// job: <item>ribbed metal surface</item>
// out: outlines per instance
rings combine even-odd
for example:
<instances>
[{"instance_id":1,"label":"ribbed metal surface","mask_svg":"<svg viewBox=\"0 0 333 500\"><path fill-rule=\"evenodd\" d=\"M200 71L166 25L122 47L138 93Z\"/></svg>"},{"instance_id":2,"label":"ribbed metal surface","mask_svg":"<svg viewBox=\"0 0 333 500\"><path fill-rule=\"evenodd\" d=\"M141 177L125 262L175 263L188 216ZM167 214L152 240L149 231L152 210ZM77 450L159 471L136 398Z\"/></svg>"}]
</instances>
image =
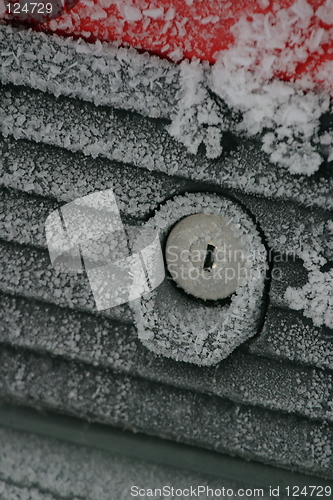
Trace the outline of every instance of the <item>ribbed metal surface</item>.
<instances>
[{"instance_id":1,"label":"ribbed metal surface","mask_svg":"<svg viewBox=\"0 0 333 500\"><path fill-rule=\"evenodd\" d=\"M48 408L92 420L133 429L297 470L332 478L333 451L332 412L333 387L332 330L315 326L299 312L290 310L283 296L287 287L306 284L307 274L300 260L276 262L274 267L282 269L282 280L272 280L269 292L269 303L262 331L214 368L204 368L155 356L138 342L130 308L126 305L97 313L86 276L59 275L51 266L46 246L44 223L49 213L66 202L95 191L113 187L125 223L139 224L148 219L161 204L175 195L189 191L207 191L228 194L244 204L254 215L265 236L267 246L275 253L291 248L299 237L314 247L319 240L325 256L331 260L332 252L324 225L330 217L332 179L322 178L296 179L269 164L255 142L234 140L224 158L208 161L203 154L190 155L164 131L164 121L89 103L68 97L57 98L41 91L12 85L6 76L0 95L1 128L0 144L1 194L0 225L1 294L0 325L0 396L7 400L35 407ZM261 183L268 175L273 186L270 197L259 197Z\"/></svg>"}]
</instances>

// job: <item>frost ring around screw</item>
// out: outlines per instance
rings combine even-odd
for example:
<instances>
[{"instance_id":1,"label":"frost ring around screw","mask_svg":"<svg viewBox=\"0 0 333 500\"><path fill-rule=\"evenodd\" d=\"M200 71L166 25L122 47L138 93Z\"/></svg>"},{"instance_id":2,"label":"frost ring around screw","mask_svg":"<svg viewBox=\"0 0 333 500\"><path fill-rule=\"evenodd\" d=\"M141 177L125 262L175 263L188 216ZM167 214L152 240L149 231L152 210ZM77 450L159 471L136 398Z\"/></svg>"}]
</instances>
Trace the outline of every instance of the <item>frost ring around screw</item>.
<instances>
[{"instance_id":1,"label":"frost ring around screw","mask_svg":"<svg viewBox=\"0 0 333 500\"><path fill-rule=\"evenodd\" d=\"M203 301L189 300L189 296L176 288L170 279L165 279L161 285L150 293L132 302L139 338L145 346L154 352L178 360L203 365L213 365L225 358L239 345L257 333L262 319L262 314L265 297L265 280L268 267L267 252L260 235L252 219L238 203L228 198L206 193L190 193L183 196L178 196L161 207L147 223L147 227L152 227L158 231L162 245L165 246L170 231L181 220L195 214L212 214L228 221L232 232L237 238L240 248L246 257L244 267L249 272L247 276L238 276L236 286L229 305L222 305L217 303L216 307L208 307ZM208 269L211 262L208 258L206 264Z\"/></svg>"}]
</instances>

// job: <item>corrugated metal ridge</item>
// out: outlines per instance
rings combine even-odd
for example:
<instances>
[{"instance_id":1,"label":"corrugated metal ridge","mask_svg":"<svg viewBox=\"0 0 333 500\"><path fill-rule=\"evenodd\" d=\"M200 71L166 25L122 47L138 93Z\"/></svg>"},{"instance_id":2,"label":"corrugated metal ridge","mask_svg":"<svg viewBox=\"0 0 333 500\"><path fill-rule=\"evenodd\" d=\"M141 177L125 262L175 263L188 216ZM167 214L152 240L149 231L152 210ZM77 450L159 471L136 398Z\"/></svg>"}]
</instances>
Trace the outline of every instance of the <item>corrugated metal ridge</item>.
<instances>
[{"instance_id":1,"label":"corrugated metal ridge","mask_svg":"<svg viewBox=\"0 0 333 500\"><path fill-rule=\"evenodd\" d=\"M166 61L126 49L118 49L106 44L92 45L58 37L0 26L0 48L5 56L0 75L3 82L27 86L57 95L65 95L86 100L87 106L81 106L81 123L94 123L95 134L99 136L98 147L94 135L75 123L75 99L69 100L67 106L72 108L69 114L73 120L72 126L64 120L65 130L57 130L60 121L51 116L47 106L31 94L31 107L46 107L43 111L45 122L36 128L36 124L31 128L30 137L50 143L62 145L72 150L78 150L77 140L79 135L83 153L94 156L101 155L141 167L183 176L204 181L214 180L216 184L242 189L249 193L288 199L310 206L332 207L331 191L333 181L322 178L315 181L317 196L312 197L313 180L291 175L285 170L268 161L268 156L261 152L254 142L242 140L243 144L227 159L224 154L219 160L209 160L203 155L189 155L183 146L176 142L164 131L157 134L152 121L139 120L143 134L139 139L146 149L146 154L138 155L135 138L127 133L127 141L121 140L127 129L117 120L110 110L90 110L88 103L135 111L144 116L156 118L169 118L174 115L176 103L179 98L179 67ZM26 124L21 126L24 114L22 100L17 96L11 103L17 110L19 122L3 122L3 133L15 133L16 137L29 137ZM202 172L198 178L198 167L200 162ZM37 56L30 50L33 45L36 50ZM157 148L157 144L164 145L164 150ZM53 99L44 95L41 100ZM51 128L55 137L49 137ZM37 112L36 121L41 120ZM152 141L148 139L153 132ZM162 154L167 150L169 155ZM225 119L230 121L226 114Z\"/></svg>"},{"instance_id":2,"label":"corrugated metal ridge","mask_svg":"<svg viewBox=\"0 0 333 500\"><path fill-rule=\"evenodd\" d=\"M1 395L7 399L19 404L56 410L93 421L125 427L176 440L196 445L239 456L331 478L332 474L332 427L326 423L245 405L237 405L221 398L175 388L171 386L126 376L99 368L66 361L60 358L45 357L31 352L3 348L0 354Z\"/></svg>"},{"instance_id":3,"label":"corrugated metal ridge","mask_svg":"<svg viewBox=\"0 0 333 500\"><path fill-rule=\"evenodd\" d=\"M46 248L44 229L45 220L49 213L63 203L88 194L100 188L113 187L124 223L133 224L140 224L164 202L179 193L201 191L219 192L214 186L167 176L163 174L156 174L140 169L139 175L133 167L116 164L109 165L105 160L85 165L81 163L86 158L77 153L73 154L58 148L44 148L31 142L2 138L0 134L0 152L2 156L0 166L0 186L3 209L1 217L2 223L0 237L41 248ZM325 225L333 218L331 212L320 209L308 209L291 203L249 196L234 190L225 190L220 194L225 194L236 199L250 210L264 233L267 244L272 251L292 255L300 240L310 248L317 249L330 261L333 253L331 237ZM130 191L131 199L127 196Z\"/></svg>"},{"instance_id":4,"label":"corrugated metal ridge","mask_svg":"<svg viewBox=\"0 0 333 500\"><path fill-rule=\"evenodd\" d=\"M36 303L24 299L0 295L0 304L4 307L1 316L0 339L2 343L16 347L30 350L45 355L56 355L72 360L157 382L229 399L236 402L306 416L313 419L333 421L333 416L329 404L330 397L333 392L333 377L331 371L304 365L295 364L284 360L283 368L280 361L248 353L244 349L238 349L216 367L205 368L156 356L144 348L138 340L133 326L57 308L53 306Z\"/></svg>"},{"instance_id":5,"label":"corrugated metal ridge","mask_svg":"<svg viewBox=\"0 0 333 500\"><path fill-rule=\"evenodd\" d=\"M154 362L155 357L138 342L134 324L75 310L36 300L2 293L0 297L1 310L0 315L1 320L0 335L1 342L41 352L47 352L93 364L100 364L115 370L130 370L148 378L151 365L160 364L168 370L179 365L172 360L161 358ZM249 343L239 347L240 352L247 352L267 358L290 361L304 365L333 370L332 347L332 332L322 328L314 328L311 321L307 319L300 313L269 307L262 332ZM210 373L212 369L201 369L197 366L187 365L183 368L198 374ZM145 364L146 358L150 361Z\"/></svg>"},{"instance_id":6,"label":"corrugated metal ridge","mask_svg":"<svg viewBox=\"0 0 333 500\"><path fill-rule=\"evenodd\" d=\"M119 48L116 44L102 43L88 44L81 39L74 41L71 37L63 38L57 35L12 27L8 25L0 25L0 52L5 59L0 69L1 82L22 85L58 95L66 95L100 105L136 111L145 116L164 118L169 118L176 108L180 77L179 66L155 56L140 54L135 49ZM83 64L85 68L85 74L81 70ZM31 52L33 47L38 56Z\"/></svg>"},{"instance_id":7,"label":"corrugated metal ridge","mask_svg":"<svg viewBox=\"0 0 333 500\"><path fill-rule=\"evenodd\" d=\"M75 495L82 495L90 500L101 500L118 499L130 490L130 485L135 484L146 485L152 488L167 484L174 484L176 488L207 484L210 488L221 487L237 489L241 487L259 487L264 489L264 499L268 498L269 486L280 485L280 498L285 499L286 487L291 484L302 487L313 485L330 485L329 481L260 464L226 456L209 451L140 434L136 434L98 424L90 424L75 418L15 407L6 407L0 405L0 440L3 453L0 460L0 477L5 481L10 492L14 489L18 499L25 496L21 488L33 487L32 500L43 500L36 493L54 493L58 499ZM44 473L54 470L55 462L57 466L56 473ZM37 457L32 463L31 456ZM16 488L8 487L8 483ZM10 465L7 457L11 458Z\"/></svg>"},{"instance_id":8,"label":"corrugated metal ridge","mask_svg":"<svg viewBox=\"0 0 333 500\"><path fill-rule=\"evenodd\" d=\"M85 274L60 274L52 266L46 249L16 242L16 232L7 234L3 230L4 239L0 243L2 250L0 258L4 266L0 272L2 277L1 289L5 292L21 294L61 305L92 312L96 310L89 284ZM300 260L288 260L284 258L274 263L274 269L281 269L276 278L272 277L270 289L270 301L272 305L288 307L288 303L284 298L285 291L290 286L300 286L307 282L306 273ZM130 319L132 316L127 306L117 306L110 311L106 311L102 314L113 317Z\"/></svg>"},{"instance_id":9,"label":"corrugated metal ridge","mask_svg":"<svg viewBox=\"0 0 333 500\"><path fill-rule=\"evenodd\" d=\"M45 217L55 208L55 202L46 198L28 196L21 192L3 191L4 205L2 220L2 237L12 244L2 243L2 259L5 264L1 288L4 292L14 293L62 306L94 313L94 305L89 288L83 277L72 277L69 281L67 276L58 276L50 266L48 256L45 250L46 244L43 234ZM42 173L43 186L42 195L48 194L45 190L50 188L49 176L59 181L53 162L60 153L57 147L52 155L49 149L24 142L21 146L22 153L18 155L16 150L21 148L19 142L6 139L3 144L8 152L10 147L10 156L15 155L15 167L11 173L11 164L3 154L3 164L6 186L25 188L28 184L28 189L36 190L35 180L40 178L39 171ZM292 272L287 272L283 283L273 283L270 291L271 303L286 306L282 299L286 287L299 282L302 269L295 263L287 263L281 262L276 265ZM170 192L176 192L180 187L184 188L186 184L181 185L181 179L174 180L173 185L168 176L164 176L155 179L162 199L167 194L163 184L167 183ZM116 319L131 321L131 313L125 305L103 314ZM113 166L111 171L109 166L108 173L120 171L112 180L112 184L119 193L124 191L122 166ZM52 170L45 169L43 164L40 171L31 168L33 161L29 155L30 148L34 154L36 148L43 161L51 165ZM138 180L128 165L126 172L126 189L132 192ZM72 182L67 183L67 189L71 193L76 189L77 175L85 176L86 171L82 171L81 165L78 164L78 170L73 171ZM132 211L133 216L143 215L148 208L145 202L142 207L139 202ZM269 217L264 227L274 232L279 222L277 218L274 225ZM274 214L276 210L265 210L265 204L273 203L265 200L259 218L261 223L264 213ZM287 238L295 233L294 226L284 234L285 224L279 232ZM313 224L326 220L326 212L319 213ZM286 221L292 219L297 225L300 221L299 217L295 221L293 212L290 217L285 209ZM139 185L151 175L141 170L141 177ZM71 198L62 185L63 194L60 196L65 200ZM63 159L73 160L73 155L69 153L61 158L61 164ZM80 186L80 195L86 194L87 186ZM71 177L66 166L62 165L67 179ZM311 238L311 231L303 229L304 235ZM304 209L303 222L308 218L308 212ZM125 212L128 207L125 197L123 206ZM289 347L282 345L278 346L288 351ZM105 187L102 176L98 181ZM30 176L29 180L24 177L28 172ZM258 205L258 200L254 200L253 205ZM287 246L292 247L292 239ZM40 247L31 249L30 245ZM247 203L252 203L247 196ZM329 384L325 390L330 391ZM298 351L302 351L303 343ZM34 178L30 177L34 171ZM21 243L18 247L15 242ZM315 412L316 418L320 415ZM11 262L15 263L14 269ZM274 239L271 244L275 245Z\"/></svg>"},{"instance_id":10,"label":"corrugated metal ridge","mask_svg":"<svg viewBox=\"0 0 333 500\"><path fill-rule=\"evenodd\" d=\"M333 394L331 330L316 327L299 313L289 309L283 295L287 287L303 285L308 278L300 260L289 259L299 239L332 261L332 248L326 225L331 218L333 178L296 178L270 163L255 141L233 139L230 149L217 160L209 160L201 153L191 155L167 134L164 127L173 112L177 98L179 74L176 66L163 61L157 73L150 66L148 57L135 55L135 65L131 64L131 52L107 49L100 45L97 54L72 41L0 26L0 49L4 58L0 73L4 84L0 90L0 192L4 204L0 211L1 309L0 316L0 396L19 403L49 408L96 421L132 428L233 454L332 478L332 398ZM216 367L204 368L154 356L139 343L128 304L98 314L85 276L61 275L52 269L46 249L44 223L49 213L67 201L113 186L125 223L142 223L166 200L186 191L210 191L234 197L251 211L262 229L270 249L289 258L275 263L275 267L282 270L283 280L271 280L270 301L262 331ZM96 75L93 85L98 94L92 95L86 82L88 76L79 73L80 61ZM40 45L40 59L36 60L27 48L32 41ZM74 65L64 75L56 68L66 60ZM116 71L112 80L103 69L108 62ZM141 85L135 89L129 82L139 74ZM124 95L132 97L124 104ZM64 76L69 86L64 90ZM147 80L142 87L142 74ZM121 88L117 72L121 72Z\"/></svg>"}]
</instances>

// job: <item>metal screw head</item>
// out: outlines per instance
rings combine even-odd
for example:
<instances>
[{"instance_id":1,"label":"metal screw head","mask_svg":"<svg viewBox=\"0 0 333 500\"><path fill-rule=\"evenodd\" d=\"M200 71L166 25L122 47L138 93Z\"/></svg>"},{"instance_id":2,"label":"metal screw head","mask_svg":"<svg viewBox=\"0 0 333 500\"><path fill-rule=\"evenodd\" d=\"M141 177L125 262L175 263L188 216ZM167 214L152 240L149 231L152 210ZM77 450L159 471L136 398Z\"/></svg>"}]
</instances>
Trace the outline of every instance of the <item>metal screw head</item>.
<instances>
[{"instance_id":1,"label":"metal screw head","mask_svg":"<svg viewBox=\"0 0 333 500\"><path fill-rule=\"evenodd\" d=\"M227 219L215 214L199 213L183 218L171 231L166 244L166 259L169 272L178 285L188 293L205 300L216 300L226 298L236 291L238 284L238 280L244 261L243 256L244 252L240 240L236 235L234 225Z\"/></svg>"}]
</instances>

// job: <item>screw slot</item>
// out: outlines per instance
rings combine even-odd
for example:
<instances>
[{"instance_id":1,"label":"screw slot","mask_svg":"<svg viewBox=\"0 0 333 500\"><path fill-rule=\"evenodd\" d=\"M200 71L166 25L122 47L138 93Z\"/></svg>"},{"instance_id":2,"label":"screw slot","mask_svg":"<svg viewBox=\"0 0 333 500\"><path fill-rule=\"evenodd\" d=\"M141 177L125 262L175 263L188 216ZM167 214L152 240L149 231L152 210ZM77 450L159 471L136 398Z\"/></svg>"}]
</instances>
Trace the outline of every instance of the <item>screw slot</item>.
<instances>
[{"instance_id":1,"label":"screw slot","mask_svg":"<svg viewBox=\"0 0 333 500\"><path fill-rule=\"evenodd\" d=\"M211 272L214 262L214 258L215 248L217 248L213 245L209 244L207 246L206 255L203 268L205 270L203 271Z\"/></svg>"}]
</instances>

